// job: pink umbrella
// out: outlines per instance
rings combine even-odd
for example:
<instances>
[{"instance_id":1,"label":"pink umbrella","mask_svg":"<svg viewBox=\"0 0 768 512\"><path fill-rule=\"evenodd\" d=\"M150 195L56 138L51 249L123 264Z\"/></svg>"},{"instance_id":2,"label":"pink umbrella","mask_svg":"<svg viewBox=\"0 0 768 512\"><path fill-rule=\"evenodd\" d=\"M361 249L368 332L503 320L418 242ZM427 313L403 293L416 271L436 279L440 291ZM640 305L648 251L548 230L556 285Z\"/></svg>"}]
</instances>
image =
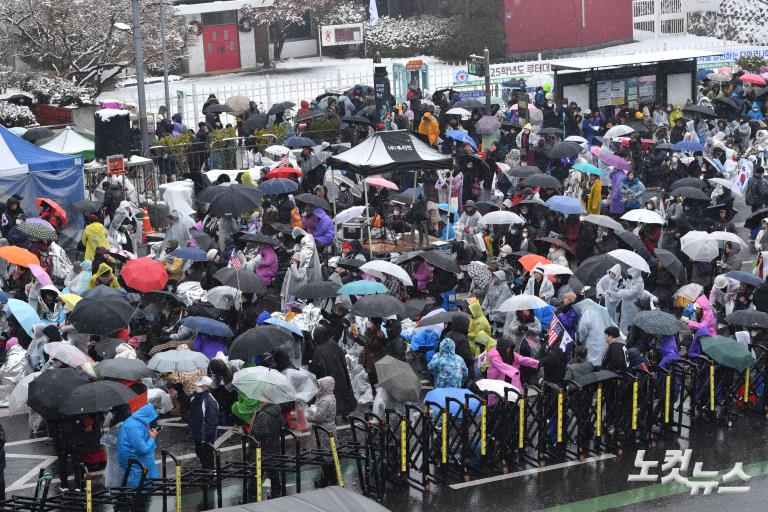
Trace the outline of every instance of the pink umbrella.
<instances>
[{"instance_id":1,"label":"pink umbrella","mask_svg":"<svg viewBox=\"0 0 768 512\"><path fill-rule=\"evenodd\" d=\"M596 156L599 156L601 151L601 147L599 146L592 146L590 149L591 153Z\"/></svg>"},{"instance_id":2,"label":"pink umbrella","mask_svg":"<svg viewBox=\"0 0 768 512\"><path fill-rule=\"evenodd\" d=\"M39 224L44 226L51 230L55 231L55 228L47 221L46 220L39 217L33 217L26 219L26 222L29 223Z\"/></svg>"},{"instance_id":3,"label":"pink umbrella","mask_svg":"<svg viewBox=\"0 0 768 512\"><path fill-rule=\"evenodd\" d=\"M630 168L630 163L618 156L611 154L606 155L600 155L599 159L603 162L618 169L629 172Z\"/></svg>"},{"instance_id":4,"label":"pink umbrella","mask_svg":"<svg viewBox=\"0 0 768 512\"><path fill-rule=\"evenodd\" d=\"M535 105L531 104L529 104L528 107L529 112L535 111L539 111L541 109L538 109ZM511 108L510 106L510 110L515 111L519 110L518 109L518 104L514 104Z\"/></svg>"},{"instance_id":5,"label":"pink umbrella","mask_svg":"<svg viewBox=\"0 0 768 512\"><path fill-rule=\"evenodd\" d=\"M399 190L398 186L394 183L379 176L372 176L365 179L366 182L370 185L384 188L392 190Z\"/></svg>"},{"instance_id":6,"label":"pink umbrella","mask_svg":"<svg viewBox=\"0 0 768 512\"><path fill-rule=\"evenodd\" d=\"M746 73L738 78L743 82L751 84L764 85L766 84L766 80L760 76L756 74L752 73Z\"/></svg>"},{"instance_id":7,"label":"pink umbrella","mask_svg":"<svg viewBox=\"0 0 768 512\"><path fill-rule=\"evenodd\" d=\"M29 264L28 268L29 268L33 275L40 284L44 286L49 285L54 285L50 277L44 269L40 265L34 264Z\"/></svg>"},{"instance_id":8,"label":"pink umbrella","mask_svg":"<svg viewBox=\"0 0 768 512\"><path fill-rule=\"evenodd\" d=\"M719 72L728 74L732 74L732 72L733 72L731 68L727 66L723 66L718 69Z\"/></svg>"}]
</instances>

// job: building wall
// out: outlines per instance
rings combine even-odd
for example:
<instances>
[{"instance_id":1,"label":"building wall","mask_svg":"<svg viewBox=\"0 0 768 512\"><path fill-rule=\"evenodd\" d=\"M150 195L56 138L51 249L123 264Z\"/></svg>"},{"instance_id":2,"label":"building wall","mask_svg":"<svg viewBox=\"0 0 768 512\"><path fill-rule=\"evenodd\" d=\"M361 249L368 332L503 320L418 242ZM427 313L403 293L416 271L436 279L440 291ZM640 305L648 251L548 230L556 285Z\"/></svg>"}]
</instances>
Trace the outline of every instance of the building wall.
<instances>
[{"instance_id":1,"label":"building wall","mask_svg":"<svg viewBox=\"0 0 768 512\"><path fill-rule=\"evenodd\" d=\"M507 54L533 53L564 49L598 47L614 41L626 41L632 39L632 0L551 0L542 4L541 0L504 0L503 14L507 40ZM585 11L585 25L582 21L582 4Z\"/></svg>"},{"instance_id":2,"label":"building wall","mask_svg":"<svg viewBox=\"0 0 768 512\"><path fill-rule=\"evenodd\" d=\"M190 35L188 39L188 52L187 65L185 72L190 75L201 75L206 73L205 66L204 48L202 35L198 37ZM244 32L238 31L239 37L239 48L241 68L246 69L254 68L261 62L257 62L255 33L259 29L252 29L250 32ZM193 21L201 22L201 14L184 15L187 24Z\"/></svg>"}]
</instances>

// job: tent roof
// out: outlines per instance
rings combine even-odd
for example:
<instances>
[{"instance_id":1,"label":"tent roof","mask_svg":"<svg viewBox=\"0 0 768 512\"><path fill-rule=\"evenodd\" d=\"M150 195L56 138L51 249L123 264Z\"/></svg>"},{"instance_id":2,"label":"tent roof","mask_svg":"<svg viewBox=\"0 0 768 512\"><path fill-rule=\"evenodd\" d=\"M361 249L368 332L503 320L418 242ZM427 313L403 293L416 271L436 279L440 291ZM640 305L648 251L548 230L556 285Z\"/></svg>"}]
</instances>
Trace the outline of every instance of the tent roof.
<instances>
[{"instance_id":1,"label":"tent roof","mask_svg":"<svg viewBox=\"0 0 768 512\"><path fill-rule=\"evenodd\" d=\"M91 152L95 151L95 142L77 132L70 127L66 127L65 129L40 147L44 149L58 153L70 155L75 155L87 152Z\"/></svg>"},{"instance_id":2,"label":"tent roof","mask_svg":"<svg viewBox=\"0 0 768 512\"><path fill-rule=\"evenodd\" d=\"M82 163L81 158L68 155L62 155L34 145L14 135L4 127L0 125L0 176L9 176L34 172L51 171L61 169L68 169Z\"/></svg>"},{"instance_id":3,"label":"tent roof","mask_svg":"<svg viewBox=\"0 0 768 512\"><path fill-rule=\"evenodd\" d=\"M349 150L330 159L332 163L356 173L367 176L401 170L407 171L437 169L448 169L452 167L452 159L421 141L412 133L406 130L376 132L363 142Z\"/></svg>"},{"instance_id":4,"label":"tent roof","mask_svg":"<svg viewBox=\"0 0 768 512\"><path fill-rule=\"evenodd\" d=\"M628 55L591 56L574 58L554 59L549 62L553 69L562 69L583 70L648 63L690 59L694 58L717 55L723 52L707 50L687 49L673 50L651 52Z\"/></svg>"}]
</instances>

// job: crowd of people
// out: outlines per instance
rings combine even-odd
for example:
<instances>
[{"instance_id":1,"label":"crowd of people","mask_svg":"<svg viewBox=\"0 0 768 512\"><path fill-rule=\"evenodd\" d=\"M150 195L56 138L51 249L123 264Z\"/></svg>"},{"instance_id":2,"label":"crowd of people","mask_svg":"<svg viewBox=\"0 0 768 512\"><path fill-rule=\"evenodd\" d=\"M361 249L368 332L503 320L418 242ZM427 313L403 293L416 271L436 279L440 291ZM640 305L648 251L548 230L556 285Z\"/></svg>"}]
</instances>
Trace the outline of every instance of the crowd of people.
<instances>
[{"instance_id":1,"label":"crowd of people","mask_svg":"<svg viewBox=\"0 0 768 512\"><path fill-rule=\"evenodd\" d=\"M253 159L235 182L205 180L206 158L195 159L190 170L196 198L185 211L169 211L163 239L144 252L141 215L117 180L105 179L107 193L72 206L37 197L37 212L24 212L24 197L12 196L3 207L0 270L4 308L0 401L15 404L17 392L27 385L30 430L53 438L62 488L70 485L71 465L107 466L105 485L114 485L134 457L154 476L159 416L184 417L201 466L213 468L211 445L223 426L235 426L262 443L266 453L279 451L280 428L309 422L334 431L339 420L370 406L375 414L405 406L379 377L380 362L388 357L408 365L418 377L436 388L478 389L480 379L503 381L520 391L542 379L562 387L596 370L656 369L702 353L701 338L720 334L753 344L766 343L766 325L745 331L730 319L735 311L768 311L765 258L768 251L768 191L762 178L768 130L762 120L760 97L734 73L727 81L703 83L698 98L682 107L638 103L594 112L563 98L559 106L544 88L529 93L529 112L518 111L519 92L488 111L445 90L427 97L416 89L384 119L373 119L371 88L356 87L342 95L303 103L297 118L259 113L253 103L236 124ZM406 129L424 144L453 157L454 168L419 173L393 172L389 180L372 182L366 204L362 179L341 170L329 171L329 158L381 130ZM49 414L35 406L29 382L68 368L85 383L100 379L116 380L137 395L124 404L82 414ZM292 395L283 400L249 391L241 382L262 368L289 380ZM287 148L268 150L249 138L248 128L288 123ZM677 329L660 335L634 323L639 311L674 313ZM340 131L321 141L290 143L322 116L340 121ZM408 233L422 232L409 253L375 250L361 234L370 229L375 240L404 241ZM150 362L144 373L119 378L98 369L111 359ZM395 298L403 307L374 316L354 314L375 293ZM67 251L56 242L59 232L81 215L84 223L79 246ZM129 314L105 331L83 322L86 302L105 325L112 310L128 305ZM171 369L154 362L192 360L193 352L205 357L195 368ZM345 238L345 220L371 218L362 232ZM221 123L213 113L195 135L202 140ZM332 485L337 478L330 460L315 485ZM748 209L746 238L735 218L738 208ZM423 320L441 312L452 315L441 323L419 326ZM280 494L280 474L268 471L273 497ZM129 486L139 486L141 469L130 467ZM167 125L170 134L184 132L180 117ZM323 283L335 291L318 294Z\"/></svg>"}]
</instances>

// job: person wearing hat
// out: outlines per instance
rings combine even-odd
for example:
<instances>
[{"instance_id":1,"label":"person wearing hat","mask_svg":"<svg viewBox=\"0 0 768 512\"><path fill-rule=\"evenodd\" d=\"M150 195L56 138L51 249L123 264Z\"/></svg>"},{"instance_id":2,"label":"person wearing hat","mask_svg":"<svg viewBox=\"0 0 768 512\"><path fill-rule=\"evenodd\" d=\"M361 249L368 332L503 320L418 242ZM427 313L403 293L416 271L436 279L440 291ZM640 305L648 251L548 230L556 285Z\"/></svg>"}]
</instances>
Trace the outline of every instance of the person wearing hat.
<instances>
[{"instance_id":1,"label":"person wearing hat","mask_svg":"<svg viewBox=\"0 0 768 512\"><path fill-rule=\"evenodd\" d=\"M531 271L524 293L527 294L536 296L548 302L554 295L554 287L552 283L549 279L544 279L544 270L540 265L536 265Z\"/></svg>"},{"instance_id":2,"label":"person wearing hat","mask_svg":"<svg viewBox=\"0 0 768 512\"><path fill-rule=\"evenodd\" d=\"M492 280L487 289L481 305L483 310L489 313L489 320L493 325L503 324L506 317L505 313L496 311L512 294L507 283L507 278L506 273L502 270L498 270L492 273Z\"/></svg>"},{"instance_id":3,"label":"person wearing hat","mask_svg":"<svg viewBox=\"0 0 768 512\"><path fill-rule=\"evenodd\" d=\"M709 295L709 302L715 314L723 320L733 311L737 293L740 287L740 283L738 281L731 279L721 273L714 278L713 285Z\"/></svg>"},{"instance_id":4,"label":"person wearing hat","mask_svg":"<svg viewBox=\"0 0 768 512\"><path fill-rule=\"evenodd\" d=\"M521 163L525 162L526 165L535 165L534 153L533 148L539 138L533 132L533 126L529 123L527 123L518 135L515 142L520 150ZM554 114L554 110L550 107L551 112ZM547 110L545 110L545 119L546 115Z\"/></svg>"},{"instance_id":5,"label":"person wearing hat","mask_svg":"<svg viewBox=\"0 0 768 512\"><path fill-rule=\"evenodd\" d=\"M474 234L481 232L483 228L483 224L481 220L482 216L477 210L475 202L472 200L467 200L464 204L464 211L461 216L459 221L464 227L457 237L460 239L462 238L471 239Z\"/></svg>"},{"instance_id":6,"label":"person wearing hat","mask_svg":"<svg viewBox=\"0 0 768 512\"><path fill-rule=\"evenodd\" d=\"M208 443L213 444L217 437L217 432L219 412L219 405L209 391L213 380L207 376L202 376L194 383L195 387L194 393L190 400L188 416L188 427L190 435L195 444L195 452L201 465L205 469L214 469L214 462L213 451Z\"/></svg>"}]
</instances>

